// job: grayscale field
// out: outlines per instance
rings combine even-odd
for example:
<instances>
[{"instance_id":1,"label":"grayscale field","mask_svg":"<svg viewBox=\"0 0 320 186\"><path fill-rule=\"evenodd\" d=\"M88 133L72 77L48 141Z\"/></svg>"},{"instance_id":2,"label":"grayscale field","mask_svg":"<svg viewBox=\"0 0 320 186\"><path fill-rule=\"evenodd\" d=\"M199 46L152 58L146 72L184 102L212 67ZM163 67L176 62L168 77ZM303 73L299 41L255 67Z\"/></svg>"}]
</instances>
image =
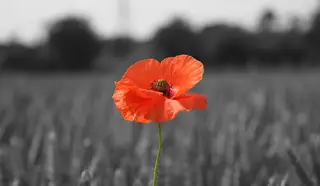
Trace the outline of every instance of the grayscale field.
<instances>
[{"instance_id":1,"label":"grayscale field","mask_svg":"<svg viewBox=\"0 0 320 186\"><path fill-rule=\"evenodd\" d=\"M176 119L164 124L164 149L161 160L159 185L190 186L208 186L267 185L272 181L279 183L286 180L288 185L301 185L285 151L290 148L294 151L306 172L314 179L320 179L319 147L320 143L319 129L320 115L320 77L316 72L312 73L235 73L215 74L208 71L202 81L192 91L204 94L208 97L209 103L207 110L180 113ZM115 109L112 97L114 82L119 78L111 75L87 75L25 76L5 75L0 78L0 154L1 182L33 186L44 185L76 185L83 170L87 170L92 174L91 185L112 185L116 186L147 185L152 178L152 169L157 148L157 128L154 123L145 125L124 121L119 112Z\"/></svg>"}]
</instances>

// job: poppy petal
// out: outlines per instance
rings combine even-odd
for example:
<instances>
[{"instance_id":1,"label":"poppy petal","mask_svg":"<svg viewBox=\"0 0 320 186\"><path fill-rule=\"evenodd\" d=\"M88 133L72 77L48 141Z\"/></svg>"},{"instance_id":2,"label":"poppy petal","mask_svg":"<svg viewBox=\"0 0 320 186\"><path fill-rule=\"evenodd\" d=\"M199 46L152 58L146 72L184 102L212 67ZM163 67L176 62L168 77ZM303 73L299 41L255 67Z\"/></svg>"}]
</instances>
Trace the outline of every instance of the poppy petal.
<instances>
[{"instance_id":1,"label":"poppy petal","mask_svg":"<svg viewBox=\"0 0 320 186\"><path fill-rule=\"evenodd\" d=\"M132 121L136 121L142 123L149 123L153 120L146 118L146 116L148 111L153 109L157 103L163 99L162 93L150 90L141 89L134 85L131 81L132 80L124 79L116 83L116 88L113 97L116 107L121 113L125 120Z\"/></svg>"},{"instance_id":2,"label":"poppy petal","mask_svg":"<svg viewBox=\"0 0 320 186\"><path fill-rule=\"evenodd\" d=\"M148 116L147 114L147 118L156 122L161 123L174 119L178 114L179 112L187 110L179 103L179 101L171 99L165 98L164 98L163 102L160 103L162 104L158 104L150 110Z\"/></svg>"},{"instance_id":3,"label":"poppy petal","mask_svg":"<svg viewBox=\"0 0 320 186\"><path fill-rule=\"evenodd\" d=\"M134 121L142 123L149 123L153 121L160 123L162 123L175 118L179 112L188 110L177 100L165 98L162 93L151 90L140 89L136 86L129 80L122 80L116 83L116 88L113 97L117 109L121 112L124 119L130 121Z\"/></svg>"},{"instance_id":4,"label":"poppy petal","mask_svg":"<svg viewBox=\"0 0 320 186\"><path fill-rule=\"evenodd\" d=\"M180 96L177 98L176 99L185 109L191 111L189 110L196 109L205 110L207 106L208 102L206 97L204 95L200 94L185 94L181 96Z\"/></svg>"},{"instance_id":5,"label":"poppy petal","mask_svg":"<svg viewBox=\"0 0 320 186\"><path fill-rule=\"evenodd\" d=\"M126 72L122 78L127 78L132 80L138 87L146 89L150 89L150 83L160 78L161 76L161 69L160 62L154 59L145 59L147 60L142 60L137 62L129 67Z\"/></svg>"},{"instance_id":6,"label":"poppy petal","mask_svg":"<svg viewBox=\"0 0 320 186\"><path fill-rule=\"evenodd\" d=\"M173 97L177 97L185 93L196 85L203 77L204 68L202 63L191 56L187 55L179 55L175 57L170 57L165 59L161 62L162 74L165 80L166 80L174 87L172 88L177 90L176 95Z\"/></svg>"}]
</instances>

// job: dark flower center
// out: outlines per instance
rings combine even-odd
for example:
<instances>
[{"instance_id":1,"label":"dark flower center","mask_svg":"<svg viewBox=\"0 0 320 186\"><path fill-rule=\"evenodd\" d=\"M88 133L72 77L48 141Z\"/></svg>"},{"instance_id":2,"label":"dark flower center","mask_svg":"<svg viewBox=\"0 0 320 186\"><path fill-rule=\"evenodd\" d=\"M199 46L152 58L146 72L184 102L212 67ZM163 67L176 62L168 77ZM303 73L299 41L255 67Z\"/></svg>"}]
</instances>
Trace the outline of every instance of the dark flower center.
<instances>
[{"instance_id":1,"label":"dark flower center","mask_svg":"<svg viewBox=\"0 0 320 186\"><path fill-rule=\"evenodd\" d=\"M151 89L157 91L162 92L164 96L169 97L170 97L170 94L171 86L167 81L163 79L158 79L160 80L156 80L151 83Z\"/></svg>"}]
</instances>

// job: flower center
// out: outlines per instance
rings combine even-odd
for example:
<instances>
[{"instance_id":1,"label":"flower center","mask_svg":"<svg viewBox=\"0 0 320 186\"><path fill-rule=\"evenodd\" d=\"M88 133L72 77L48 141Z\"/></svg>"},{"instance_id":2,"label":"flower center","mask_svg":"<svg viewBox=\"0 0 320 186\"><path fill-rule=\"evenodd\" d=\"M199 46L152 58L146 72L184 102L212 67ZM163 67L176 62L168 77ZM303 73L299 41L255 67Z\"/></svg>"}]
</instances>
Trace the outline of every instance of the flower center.
<instances>
[{"instance_id":1,"label":"flower center","mask_svg":"<svg viewBox=\"0 0 320 186\"><path fill-rule=\"evenodd\" d=\"M169 97L170 97L170 94L171 86L167 81L163 79L158 79L160 80L156 80L151 83L151 89L157 91L162 92L164 96Z\"/></svg>"}]
</instances>

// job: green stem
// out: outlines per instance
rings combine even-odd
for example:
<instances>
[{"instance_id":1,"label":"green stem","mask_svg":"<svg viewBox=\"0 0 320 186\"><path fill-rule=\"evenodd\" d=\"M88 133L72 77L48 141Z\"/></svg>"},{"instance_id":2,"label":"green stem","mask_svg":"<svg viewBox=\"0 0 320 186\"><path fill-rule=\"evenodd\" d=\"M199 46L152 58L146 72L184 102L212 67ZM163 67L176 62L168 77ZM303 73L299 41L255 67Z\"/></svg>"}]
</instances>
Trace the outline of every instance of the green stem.
<instances>
[{"instance_id":1,"label":"green stem","mask_svg":"<svg viewBox=\"0 0 320 186\"><path fill-rule=\"evenodd\" d=\"M156 159L154 168L153 181L153 186L157 186L157 181L159 169L160 156L162 149L162 130L161 125L160 123L156 124L158 125L158 135L159 139L158 143L159 143L157 156Z\"/></svg>"}]
</instances>

